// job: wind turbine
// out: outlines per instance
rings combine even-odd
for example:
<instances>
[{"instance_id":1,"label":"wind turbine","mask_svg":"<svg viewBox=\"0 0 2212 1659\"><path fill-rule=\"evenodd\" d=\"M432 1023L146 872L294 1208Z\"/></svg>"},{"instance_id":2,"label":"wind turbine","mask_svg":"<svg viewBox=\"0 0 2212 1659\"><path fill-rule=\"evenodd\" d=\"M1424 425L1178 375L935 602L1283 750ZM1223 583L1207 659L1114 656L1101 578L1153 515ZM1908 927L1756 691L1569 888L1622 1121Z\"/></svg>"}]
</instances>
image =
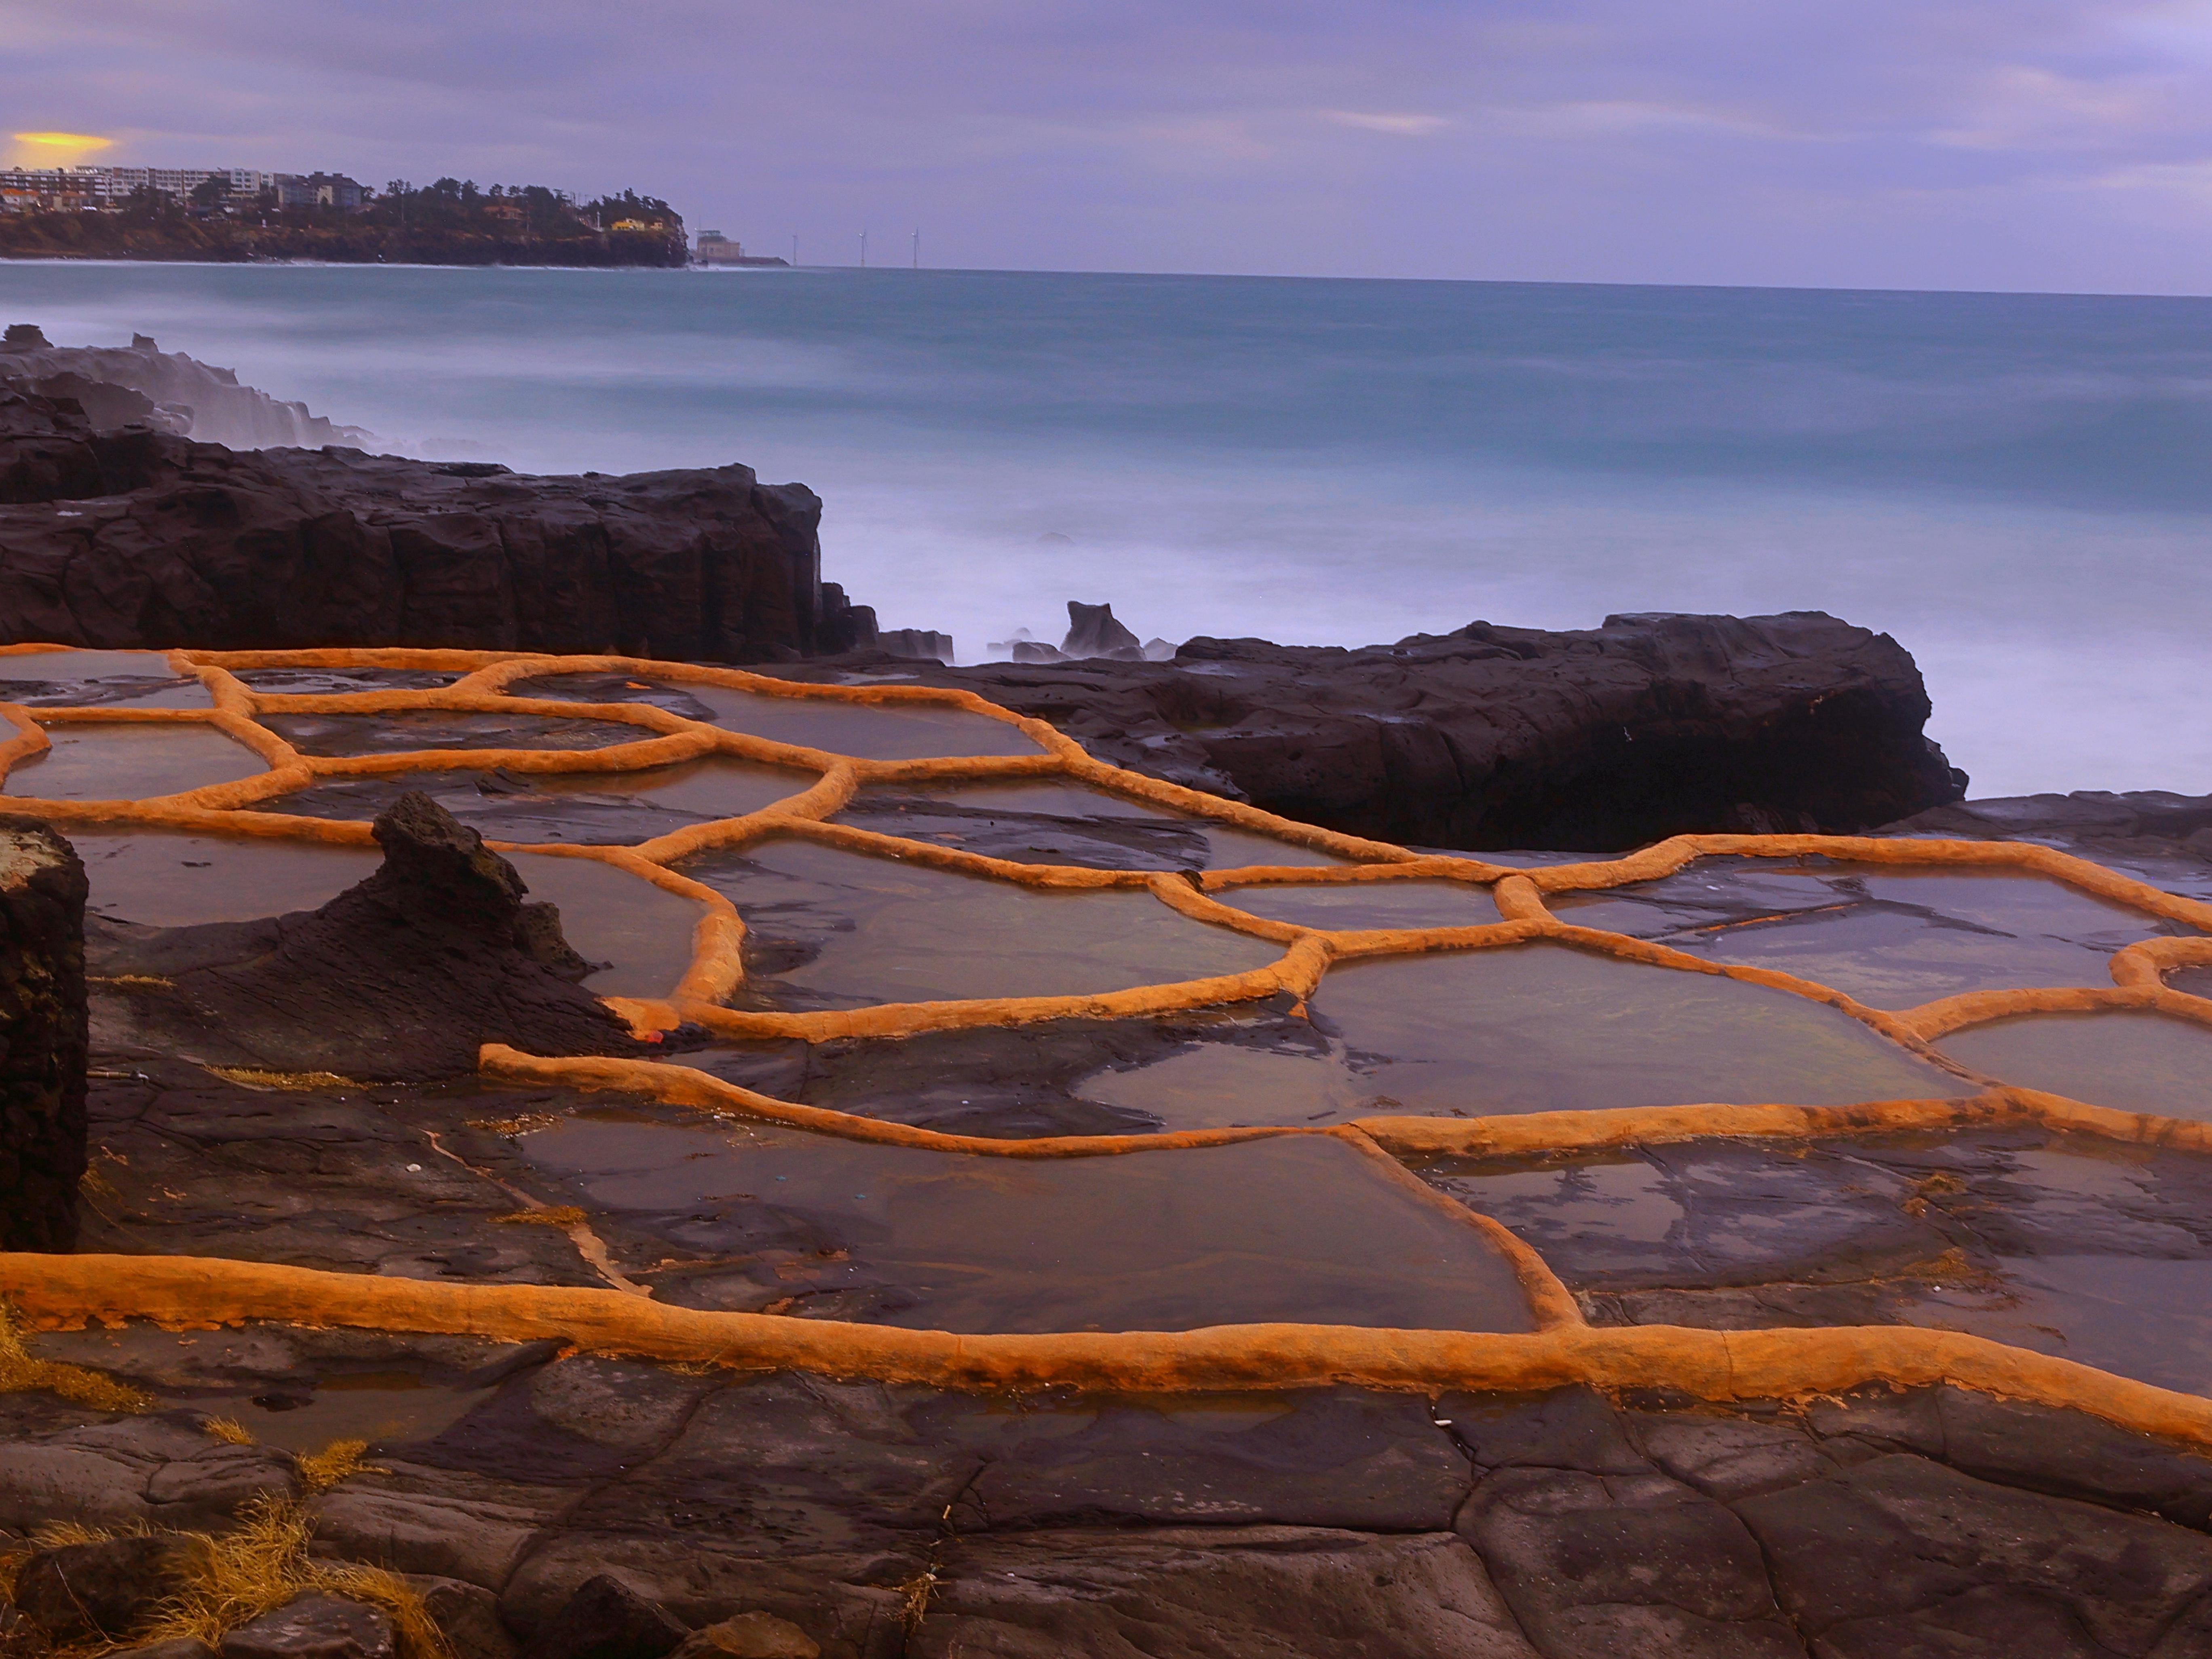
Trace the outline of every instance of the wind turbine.
<instances>
[{"instance_id":1,"label":"wind turbine","mask_svg":"<svg viewBox=\"0 0 2212 1659\"><path fill-rule=\"evenodd\" d=\"M866 269L867 258L867 243L868 233L865 227L860 234L860 266Z\"/></svg>"},{"instance_id":2,"label":"wind turbine","mask_svg":"<svg viewBox=\"0 0 2212 1659\"><path fill-rule=\"evenodd\" d=\"M918 226L912 234L912 269L919 270L919 245L920 234Z\"/></svg>"}]
</instances>

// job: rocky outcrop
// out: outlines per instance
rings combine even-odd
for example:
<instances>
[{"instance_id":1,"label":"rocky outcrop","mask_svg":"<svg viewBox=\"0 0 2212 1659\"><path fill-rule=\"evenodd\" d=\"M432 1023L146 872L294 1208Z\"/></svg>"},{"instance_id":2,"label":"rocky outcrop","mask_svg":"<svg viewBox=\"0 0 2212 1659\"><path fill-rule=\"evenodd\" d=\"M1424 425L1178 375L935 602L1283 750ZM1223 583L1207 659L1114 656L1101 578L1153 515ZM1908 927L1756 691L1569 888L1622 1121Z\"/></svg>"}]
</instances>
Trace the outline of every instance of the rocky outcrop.
<instances>
[{"instance_id":1,"label":"rocky outcrop","mask_svg":"<svg viewBox=\"0 0 2212 1659\"><path fill-rule=\"evenodd\" d=\"M1473 623L1455 632L1353 650L1206 638L1186 641L1170 663L1110 660L915 670L923 683L962 687L1059 726L1104 760L1332 828L1413 844L1480 850L1524 848L1611 851L1687 831L1853 832L1961 798L1965 780L1922 733L1930 707L1917 665L1896 641L1814 611L1768 617L1619 616L1597 629L1554 633Z\"/></svg>"},{"instance_id":2,"label":"rocky outcrop","mask_svg":"<svg viewBox=\"0 0 2212 1659\"><path fill-rule=\"evenodd\" d=\"M2132 842L2183 847L2212 856L2212 795L2190 796L2166 791L2126 792L2085 791L1965 801L1936 807L1886 827L1886 833L1981 840L2042 840L2086 843Z\"/></svg>"},{"instance_id":3,"label":"rocky outcrop","mask_svg":"<svg viewBox=\"0 0 2212 1659\"><path fill-rule=\"evenodd\" d=\"M142 987L132 1006L146 1033L164 1032L197 1059L367 1079L427 1079L472 1071L481 1043L498 1041L548 1054L627 1053L633 1046L619 1020L579 982L592 969L565 941L555 906L525 902L526 887L514 866L420 792L409 792L379 817L373 826L386 860L375 873L316 910L254 921L162 929L100 923L94 947L106 976Z\"/></svg>"},{"instance_id":4,"label":"rocky outcrop","mask_svg":"<svg viewBox=\"0 0 2212 1659\"><path fill-rule=\"evenodd\" d=\"M179 646L239 649L369 645L597 652L728 661L784 660L873 642L874 616L819 579L819 499L800 484L764 485L744 465L623 476L521 477L490 463L426 463L339 447L239 452L138 426L102 431L74 402L9 386L0 354L0 641L42 641L104 648Z\"/></svg>"},{"instance_id":5,"label":"rocky outcrop","mask_svg":"<svg viewBox=\"0 0 2212 1659\"><path fill-rule=\"evenodd\" d=\"M55 347L35 325L15 325L0 344L0 374L46 397L76 400L95 428L113 428L135 422L198 441L241 448L363 445L372 441L371 434L313 415L302 402L279 400L261 391L240 385L234 370L204 364L182 353L162 353L150 337L136 336L131 347Z\"/></svg>"},{"instance_id":6,"label":"rocky outcrop","mask_svg":"<svg viewBox=\"0 0 2212 1659\"><path fill-rule=\"evenodd\" d=\"M83 928L88 888L84 869L69 844L51 829L26 820L0 818L0 1250L66 1250L76 1242L76 1199L88 1157L86 1104L88 1036Z\"/></svg>"},{"instance_id":7,"label":"rocky outcrop","mask_svg":"<svg viewBox=\"0 0 2212 1659\"><path fill-rule=\"evenodd\" d=\"M1118 660L1166 660L1173 658L1176 649L1168 641L1157 638L1143 642L1113 615L1110 604L1092 605L1072 600L1067 605L1071 625L1058 648L1033 639L1024 629L1007 641L993 641L986 647L993 658L1025 664L1105 659Z\"/></svg>"},{"instance_id":8,"label":"rocky outcrop","mask_svg":"<svg viewBox=\"0 0 2212 1659\"><path fill-rule=\"evenodd\" d=\"M952 1395L775 1374L675 1372L622 1359L441 1338L251 1326L219 1347L86 1331L36 1337L40 1352L117 1366L167 1409L104 1422L58 1406L0 1425L0 1515L49 1519L59 1492L107 1525L157 1524L218 1479L194 1416L289 1389L307 1398L351 1373L401 1374L465 1395L465 1412L440 1425L397 1426L374 1446L375 1464L313 1502L318 1553L477 1587L529 1653L744 1654L853 1659L1144 1654L1164 1659L1554 1659L2021 1656L2199 1656L2212 1637L2212 1464L2190 1450L2078 1415L1941 1387L1704 1407L1563 1389L1534 1396L1372 1395L1346 1388L1285 1391L1243 1411ZM585 1617L629 1646L586 1647L566 1638Z\"/></svg>"}]
</instances>

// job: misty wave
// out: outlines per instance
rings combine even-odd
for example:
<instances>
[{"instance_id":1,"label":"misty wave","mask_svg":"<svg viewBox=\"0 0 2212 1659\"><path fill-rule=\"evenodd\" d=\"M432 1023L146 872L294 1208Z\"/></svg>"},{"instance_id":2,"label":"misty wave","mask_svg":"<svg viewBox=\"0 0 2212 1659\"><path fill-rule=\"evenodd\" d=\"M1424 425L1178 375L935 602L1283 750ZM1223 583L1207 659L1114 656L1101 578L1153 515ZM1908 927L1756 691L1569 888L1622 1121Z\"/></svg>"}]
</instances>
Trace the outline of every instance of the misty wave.
<instances>
[{"instance_id":1,"label":"misty wave","mask_svg":"<svg viewBox=\"0 0 2212 1659\"><path fill-rule=\"evenodd\" d=\"M1109 601L1139 635L1243 635L1351 646L1487 620L1545 627L1593 626L1610 611L1825 610L1897 635L1923 663L1937 706L1932 730L1985 793L2080 787L2212 789L2212 690L2199 670L2212 524L2212 301L813 270L713 283L684 272L16 264L0 268L10 313L72 343L122 340L140 330L407 451L546 471L628 471L740 461L823 493L827 573L897 625L950 631L969 660L1021 629L1057 639L1067 598Z\"/></svg>"}]
</instances>

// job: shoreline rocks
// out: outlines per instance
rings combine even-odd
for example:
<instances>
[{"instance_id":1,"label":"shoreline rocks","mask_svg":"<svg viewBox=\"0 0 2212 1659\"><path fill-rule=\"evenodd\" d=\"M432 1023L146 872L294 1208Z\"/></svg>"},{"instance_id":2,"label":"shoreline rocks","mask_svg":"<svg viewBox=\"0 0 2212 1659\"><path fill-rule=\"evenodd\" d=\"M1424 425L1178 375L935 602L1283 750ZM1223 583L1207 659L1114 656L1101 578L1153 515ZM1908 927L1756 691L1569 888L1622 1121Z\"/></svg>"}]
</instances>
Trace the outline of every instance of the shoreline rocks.
<instances>
[{"instance_id":1,"label":"shoreline rocks","mask_svg":"<svg viewBox=\"0 0 2212 1659\"><path fill-rule=\"evenodd\" d=\"M1613 616L1598 629L1553 632L1474 624L1356 650L1280 646L1260 640L1190 639L1166 663L1112 659L951 668L900 659L896 669L921 684L960 687L1058 726L1103 760L1336 830L1415 845L1478 850L1540 848L1609 852L1692 831L1853 833L1962 799L1966 781L1923 734L1930 706L1917 665L1894 640L1815 611L1767 617ZM857 678L891 659L860 656L783 672L797 678Z\"/></svg>"},{"instance_id":2,"label":"shoreline rocks","mask_svg":"<svg viewBox=\"0 0 2212 1659\"><path fill-rule=\"evenodd\" d=\"M522 477L491 463L428 463L337 447L237 451L137 424L105 431L73 400L28 391L0 356L0 641L122 649L180 646L239 649L383 645L617 653L720 661L784 661L873 643L875 616L820 579L819 498L801 484L765 485L744 465L620 476Z\"/></svg>"},{"instance_id":3,"label":"shoreline rocks","mask_svg":"<svg viewBox=\"0 0 2212 1659\"><path fill-rule=\"evenodd\" d=\"M67 1251L76 1241L76 1196L87 1164L88 1012L83 928L88 886L84 869L67 842L46 825L20 818L0 818L0 1250Z\"/></svg>"}]
</instances>

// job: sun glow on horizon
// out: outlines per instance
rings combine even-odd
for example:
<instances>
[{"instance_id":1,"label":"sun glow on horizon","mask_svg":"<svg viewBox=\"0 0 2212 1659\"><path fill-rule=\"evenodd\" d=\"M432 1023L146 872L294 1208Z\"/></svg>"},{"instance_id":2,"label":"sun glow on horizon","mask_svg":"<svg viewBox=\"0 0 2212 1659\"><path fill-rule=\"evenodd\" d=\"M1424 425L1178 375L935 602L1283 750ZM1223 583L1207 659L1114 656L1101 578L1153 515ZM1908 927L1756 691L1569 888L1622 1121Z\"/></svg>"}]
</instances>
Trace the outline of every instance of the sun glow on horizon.
<instances>
[{"instance_id":1,"label":"sun glow on horizon","mask_svg":"<svg viewBox=\"0 0 2212 1659\"><path fill-rule=\"evenodd\" d=\"M19 132L11 135L20 165L45 166L65 166L80 158L111 148L115 141L103 137L64 132L50 131L45 132Z\"/></svg>"}]
</instances>

